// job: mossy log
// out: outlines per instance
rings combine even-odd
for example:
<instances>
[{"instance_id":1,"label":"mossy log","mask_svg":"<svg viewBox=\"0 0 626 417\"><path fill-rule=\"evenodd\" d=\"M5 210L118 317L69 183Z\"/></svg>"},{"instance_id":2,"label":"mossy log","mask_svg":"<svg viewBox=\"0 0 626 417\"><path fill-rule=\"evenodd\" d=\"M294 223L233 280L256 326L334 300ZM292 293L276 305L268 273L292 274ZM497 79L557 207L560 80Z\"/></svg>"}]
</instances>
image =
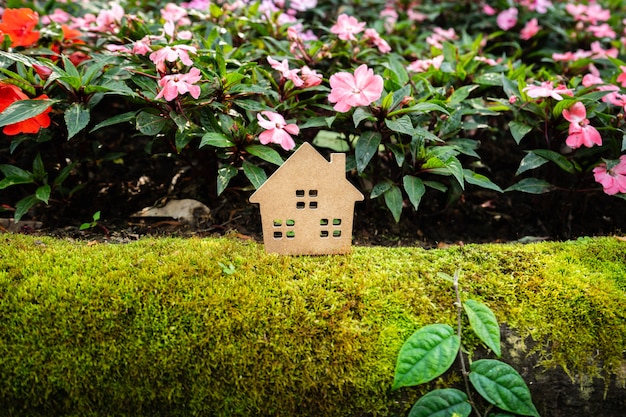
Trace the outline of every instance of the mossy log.
<instances>
[{"instance_id":1,"label":"mossy log","mask_svg":"<svg viewBox=\"0 0 626 417\"><path fill-rule=\"evenodd\" d=\"M503 329L503 360L515 367L529 384L535 404L543 417L623 417L626 409L626 243L617 238L589 238L570 242L494 245L468 245L439 250L412 248L355 248L350 256L286 257L265 254L261 245L232 238L206 239L144 239L128 244L97 244L6 234L0 236L0 408L3 416L333 416L406 416L413 402L430 388L458 385L461 377L455 365L445 376L424 386L390 391L397 354L404 340L416 329L429 323L455 323L454 293L450 283L437 275L461 270L462 297L477 299L492 308ZM463 342L477 357L490 355L468 331Z\"/></svg>"}]
</instances>

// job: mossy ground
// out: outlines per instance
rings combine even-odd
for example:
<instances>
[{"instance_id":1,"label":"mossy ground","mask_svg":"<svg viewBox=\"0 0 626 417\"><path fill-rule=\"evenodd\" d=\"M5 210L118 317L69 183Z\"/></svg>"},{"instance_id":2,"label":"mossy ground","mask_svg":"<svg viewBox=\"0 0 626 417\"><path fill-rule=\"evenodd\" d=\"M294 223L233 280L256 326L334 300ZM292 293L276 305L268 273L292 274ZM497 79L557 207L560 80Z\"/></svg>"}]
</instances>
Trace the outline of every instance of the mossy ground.
<instances>
[{"instance_id":1,"label":"mossy ground","mask_svg":"<svg viewBox=\"0 0 626 417\"><path fill-rule=\"evenodd\" d=\"M169 410L169 405L186 404L188 416L210 408L210 415L390 415L391 410L405 410L417 394L389 393L396 356L403 341L418 327L435 322L455 324L454 292L450 283L437 275L461 270L462 297L480 300L493 309L499 321L514 330L519 340L534 340L532 349L521 348L517 355L537 355L540 369L563 368L572 376L609 377L624 385L626 329L626 242L616 237L587 238L564 242L468 245L443 249L356 247L349 256L285 257L265 253L261 244L231 238L147 238L128 244L95 244L42 237L0 234L0 353L1 398L14 398L14 411L37 398L30 408L44 413L51 404L69 413L73 410L108 410L111 416L124 409L141 416L154 409Z\"/></svg>"}]
</instances>

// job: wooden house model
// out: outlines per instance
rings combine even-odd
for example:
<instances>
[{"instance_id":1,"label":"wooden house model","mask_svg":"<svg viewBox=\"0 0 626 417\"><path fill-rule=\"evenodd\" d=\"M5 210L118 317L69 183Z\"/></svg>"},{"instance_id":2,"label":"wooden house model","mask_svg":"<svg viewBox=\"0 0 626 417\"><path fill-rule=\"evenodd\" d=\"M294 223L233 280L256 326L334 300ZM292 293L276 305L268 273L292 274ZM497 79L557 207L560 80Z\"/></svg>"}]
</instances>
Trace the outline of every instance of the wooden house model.
<instances>
[{"instance_id":1,"label":"wooden house model","mask_svg":"<svg viewBox=\"0 0 626 417\"><path fill-rule=\"evenodd\" d=\"M345 172L346 159L343 153L332 153L329 162L308 143L304 143L250 196L250 202L260 204L264 245L266 252L290 255L344 254L351 251L354 208L355 201L363 201L363 195L346 179Z\"/></svg>"}]
</instances>

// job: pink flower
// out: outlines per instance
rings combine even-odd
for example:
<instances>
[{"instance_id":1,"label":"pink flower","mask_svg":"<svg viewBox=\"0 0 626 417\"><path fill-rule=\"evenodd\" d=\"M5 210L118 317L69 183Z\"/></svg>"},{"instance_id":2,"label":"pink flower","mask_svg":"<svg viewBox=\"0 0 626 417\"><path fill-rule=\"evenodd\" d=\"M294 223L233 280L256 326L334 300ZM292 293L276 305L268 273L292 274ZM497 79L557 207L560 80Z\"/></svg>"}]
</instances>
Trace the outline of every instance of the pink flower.
<instances>
[{"instance_id":1,"label":"pink flower","mask_svg":"<svg viewBox=\"0 0 626 417\"><path fill-rule=\"evenodd\" d=\"M189 53L195 54L197 51L195 47L187 45L175 45L171 47L166 46L150 54L149 58L156 66L160 72L165 73L167 70L165 62L174 62L179 59L184 64L190 66L194 64L189 57Z\"/></svg>"},{"instance_id":2,"label":"pink flower","mask_svg":"<svg viewBox=\"0 0 626 417\"><path fill-rule=\"evenodd\" d=\"M496 14L497 12L493 7L487 4L485 4L482 6L482 10L484 14L488 16L492 16Z\"/></svg>"},{"instance_id":3,"label":"pink flower","mask_svg":"<svg viewBox=\"0 0 626 417\"><path fill-rule=\"evenodd\" d=\"M609 37L607 38L615 39L617 35L615 31L606 23L599 25L591 25L586 29L594 36L598 38Z\"/></svg>"},{"instance_id":4,"label":"pink flower","mask_svg":"<svg viewBox=\"0 0 626 417\"><path fill-rule=\"evenodd\" d=\"M582 102L577 102L568 109L563 110L562 114L565 119L570 122L569 131L568 130L569 135L566 140L566 145L573 149L583 146L587 147L591 147L594 145L602 145L602 139L599 132L594 127L589 124L589 121L586 117L586 108Z\"/></svg>"},{"instance_id":5,"label":"pink flower","mask_svg":"<svg viewBox=\"0 0 626 417\"><path fill-rule=\"evenodd\" d=\"M322 76L315 71L316 70L311 70L308 66L304 66L301 70L301 79L303 82L302 87L305 88L316 86L322 84Z\"/></svg>"},{"instance_id":6,"label":"pink flower","mask_svg":"<svg viewBox=\"0 0 626 417\"><path fill-rule=\"evenodd\" d=\"M189 73L185 74L177 74L167 75L160 79L158 83L162 88L155 98L156 99L163 97L168 101L175 99L180 94L184 94L188 92L192 97L197 99L201 92L200 87L194 84L201 79L200 70L194 67L190 69Z\"/></svg>"},{"instance_id":7,"label":"pink flower","mask_svg":"<svg viewBox=\"0 0 626 417\"><path fill-rule=\"evenodd\" d=\"M626 87L626 66L620 66L620 70L623 71L618 76L616 80L616 82L621 84L622 87Z\"/></svg>"},{"instance_id":8,"label":"pink flower","mask_svg":"<svg viewBox=\"0 0 626 417\"><path fill-rule=\"evenodd\" d=\"M291 80L296 87L302 86L305 82L296 74L301 70L295 69L290 69L287 59L285 59L281 62L278 61L268 56L267 59L268 62L272 68L280 72L282 77L288 80Z\"/></svg>"},{"instance_id":9,"label":"pink flower","mask_svg":"<svg viewBox=\"0 0 626 417\"><path fill-rule=\"evenodd\" d=\"M512 7L499 13L496 19L497 26L501 29L507 31L515 26L517 22L518 12L516 8Z\"/></svg>"},{"instance_id":10,"label":"pink flower","mask_svg":"<svg viewBox=\"0 0 626 417\"><path fill-rule=\"evenodd\" d=\"M188 13L185 8L181 7L174 3L168 3L161 11L161 15L164 20L169 21L175 22L179 25L183 25L191 23L188 17Z\"/></svg>"},{"instance_id":11,"label":"pink flower","mask_svg":"<svg viewBox=\"0 0 626 417\"><path fill-rule=\"evenodd\" d=\"M520 33L520 38L524 40L528 40L532 38L541 28L542 27L538 25L538 22L536 18L534 18L529 21L526 24L522 29Z\"/></svg>"},{"instance_id":12,"label":"pink flower","mask_svg":"<svg viewBox=\"0 0 626 417\"><path fill-rule=\"evenodd\" d=\"M357 68L353 74L346 72L340 72L332 75L329 80L331 89L328 99L331 103L335 103L334 110L341 112L347 112L351 107L360 106L366 106L379 99L383 90L383 78L379 75L374 75L373 71L364 64Z\"/></svg>"},{"instance_id":13,"label":"pink flower","mask_svg":"<svg viewBox=\"0 0 626 417\"><path fill-rule=\"evenodd\" d=\"M526 93L529 97L534 98L538 98L551 97L559 101L563 99L561 93L572 96L572 91L568 89L563 86L559 86L556 88L553 87L553 83L550 81L546 81L542 82L540 86L534 85L529 85L525 87L522 91Z\"/></svg>"},{"instance_id":14,"label":"pink flower","mask_svg":"<svg viewBox=\"0 0 626 417\"><path fill-rule=\"evenodd\" d=\"M437 69L439 69L444 59L444 55L439 55L431 59L420 60L416 60L410 63L407 68L409 71L416 72L424 72L428 71L430 67Z\"/></svg>"},{"instance_id":15,"label":"pink flower","mask_svg":"<svg viewBox=\"0 0 626 417\"><path fill-rule=\"evenodd\" d=\"M291 135L296 135L300 132L298 126L294 124L287 124L282 115L271 111L263 111L259 114L257 114L257 119L260 126L266 130L259 135L259 139L262 144L275 143L280 144L283 149L290 150L295 147L295 143ZM263 116L267 116L266 120Z\"/></svg>"},{"instance_id":16,"label":"pink flower","mask_svg":"<svg viewBox=\"0 0 626 417\"><path fill-rule=\"evenodd\" d=\"M364 31L363 39L369 41L378 48L381 53L388 53L391 51L391 47L389 45L384 39L380 37L379 33L374 29L369 28Z\"/></svg>"},{"instance_id":17,"label":"pink flower","mask_svg":"<svg viewBox=\"0 0 626 417\"><path fill-rule=\"evenodd\" d=\"M144 55L153 51L150 47L150 41L149 37L144 37L143 39L136 41L133 43L132 52L137 55Z\"/></svg>"},{"instance_id":18,"label":"pink flower","mask_svg":"<svg viewBox=\"0 0 626 417\"><path fill-rule=\"evenodd\" d=\"M354 35L363 31L366 24L365 22L359 22L355 17L349 16L346 14L340 14L338 17L337 22L330 28L330 32L334 34L338 35L339 39L346 40L357 40Z\"/></svg>"},{"instance_id":19,"label":"pink flower","mask_svg":"<svg viewBox=\"0 0 626 417\"><path fill-rule=\"evenodd\" d=\"M601 184L605 193L609 195L613 195L619 193L626 193L626 155L621 155L619 161L606 161L610 164L602 163L593 169L595 181ZM608 165L611 165L610 169Z\"/></svg>"},{"instance_id":20,"label":"pink flower","mask_svg":"<svg viewBox=\"0 0 626 417\"><path fill-rule=\"evenodd\" d=\"M576 61L580 59L588 58L592 55L592 51L585 51L580 49L575 52L568 51L563 53L552 53L552 59L556 61Z\"/></svg>"}]
</instances>

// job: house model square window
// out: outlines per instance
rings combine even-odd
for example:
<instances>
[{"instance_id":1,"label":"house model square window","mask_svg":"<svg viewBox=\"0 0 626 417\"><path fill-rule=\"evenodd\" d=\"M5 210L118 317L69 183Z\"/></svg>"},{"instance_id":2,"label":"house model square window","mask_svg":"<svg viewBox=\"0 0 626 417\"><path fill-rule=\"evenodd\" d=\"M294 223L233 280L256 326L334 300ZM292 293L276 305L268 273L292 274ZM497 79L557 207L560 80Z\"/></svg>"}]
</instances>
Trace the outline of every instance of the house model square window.
<instances>
[{"instance_id":1,"label":"house model square window","mask_svg":"<svg viewBox=\"0 0 626 417\"><path fill-rule=\"evenodd\" d=\"M332 153L329 162L308 143L304 143L292 154L290 158L251 195L250 202L260 204L264 244L266 252L293 255L312 255L349 253L351 249L352 233L355 201L363 201L363 195L345 178L345 153Z\"/></svg>"}]
</instances>

